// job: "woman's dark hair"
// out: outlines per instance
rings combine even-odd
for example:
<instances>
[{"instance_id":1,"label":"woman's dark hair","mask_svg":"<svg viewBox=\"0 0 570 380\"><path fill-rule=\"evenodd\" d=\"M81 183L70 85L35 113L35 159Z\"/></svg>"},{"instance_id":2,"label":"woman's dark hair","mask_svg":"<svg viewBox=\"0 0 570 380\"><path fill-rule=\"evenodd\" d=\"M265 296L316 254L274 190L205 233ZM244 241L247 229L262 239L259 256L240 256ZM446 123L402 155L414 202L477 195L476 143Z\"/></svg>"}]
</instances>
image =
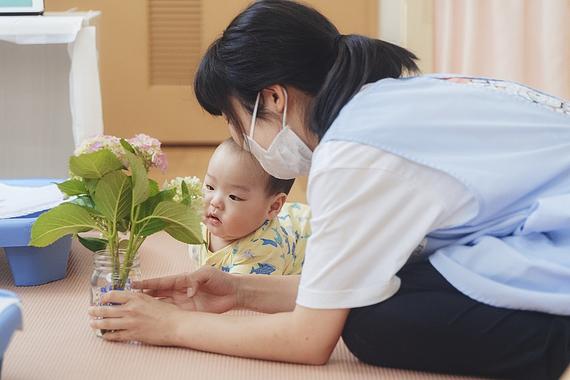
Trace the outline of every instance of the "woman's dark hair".
<instances>
[{"instance_id":1,"label":"woman's dark hair","mask_svg":"<svg viewBox=\"0 0 570 380\"><path fill-rule=\"evenodd\" d=\"M398 78L406 72L417 73L416 56L408 50L387 42L358 35L341 35L333 24L319 12L305 5L289 0L262 0L251 4L233 20L220 37L207 50L197 70L194 86L195 93L200 104L210 114L223 115L237 128L244 130L229 99L234 96L251 114L258 91L276 84L295 87L314 98L309 111L309 128L321 138L336 118L343 107L359 90L364 84L387 78ZM265 116L260 104L260 118Z\"/></svg>"}]
</instances>

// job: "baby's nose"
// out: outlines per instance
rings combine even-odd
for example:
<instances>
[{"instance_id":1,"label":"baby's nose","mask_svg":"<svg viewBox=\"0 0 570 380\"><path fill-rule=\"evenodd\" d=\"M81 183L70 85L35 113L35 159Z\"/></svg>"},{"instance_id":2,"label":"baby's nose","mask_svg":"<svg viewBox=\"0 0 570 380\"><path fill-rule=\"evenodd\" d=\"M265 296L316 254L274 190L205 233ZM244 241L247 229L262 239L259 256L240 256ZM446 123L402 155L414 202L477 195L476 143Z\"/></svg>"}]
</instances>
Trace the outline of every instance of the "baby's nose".
<instances>
[{"instance_id":1,"label":"baby's nose","mask_svg":"<svg viewBox=\"0 0 570 380\"><path fill-rule=\"evenodd\" d=\"M215 196L211 198L210 203L211 206L218 209L223 209L223 200L220 198L222 197Z\"/></svg>"}]
</instances>

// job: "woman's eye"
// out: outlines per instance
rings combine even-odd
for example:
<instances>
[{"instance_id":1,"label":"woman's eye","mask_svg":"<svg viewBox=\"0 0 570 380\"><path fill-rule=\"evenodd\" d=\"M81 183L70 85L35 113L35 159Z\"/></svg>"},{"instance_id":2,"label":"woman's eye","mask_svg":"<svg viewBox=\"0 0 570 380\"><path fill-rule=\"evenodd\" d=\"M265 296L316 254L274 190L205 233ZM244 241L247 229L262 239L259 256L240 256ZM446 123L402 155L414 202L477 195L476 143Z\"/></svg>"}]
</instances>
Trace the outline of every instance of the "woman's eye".
<instances>
[{"instance_id":1,"label":"woman's eye","mask_svg":"<svg viewBox=\"0 0 570 380\"><path fill-rule=\"evenodd\" d=\"M214 188L210 185L206 184L205 187L206 189L210 191L214 190Z\"/></svg>"},{"instance_id":2,"label":"woman's eye","mask_svg":"<svg viewBox=\"0 0 570 380\"><path fill-rule=\"evenodd\" d=\"M242 201L243 199L238 197L234 195L230 195L229 198L234 201Z\"/></svg>"}]
</instances>

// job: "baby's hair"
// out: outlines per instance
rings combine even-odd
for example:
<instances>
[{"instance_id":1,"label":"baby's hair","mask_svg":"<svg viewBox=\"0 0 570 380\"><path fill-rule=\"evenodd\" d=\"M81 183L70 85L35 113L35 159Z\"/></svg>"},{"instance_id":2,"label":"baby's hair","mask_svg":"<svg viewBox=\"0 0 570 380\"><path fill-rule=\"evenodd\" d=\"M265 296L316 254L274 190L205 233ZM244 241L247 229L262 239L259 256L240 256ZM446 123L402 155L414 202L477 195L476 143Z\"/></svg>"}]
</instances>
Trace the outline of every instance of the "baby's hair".
<instances>
[{"instance_id":1,"label":"baby's hair","mask_svg":"<svg viewBox=\"0 0 570 380\"><path fill-rule=\"evenodd\" d=\"M266 192L270 195L276 195L274 194L284 193L288 195L294 183L294 179L289 179L285 180L274 177L267 173L261 166L254 156L249 152L245 150L236 143L232 138L228 138L219 145L218 148L228 148L232 150L232 152L244 154L248 155L255 163L259 168L260 173L264 174L267 178L266 188Z\"/></svg>"}]
</instances>

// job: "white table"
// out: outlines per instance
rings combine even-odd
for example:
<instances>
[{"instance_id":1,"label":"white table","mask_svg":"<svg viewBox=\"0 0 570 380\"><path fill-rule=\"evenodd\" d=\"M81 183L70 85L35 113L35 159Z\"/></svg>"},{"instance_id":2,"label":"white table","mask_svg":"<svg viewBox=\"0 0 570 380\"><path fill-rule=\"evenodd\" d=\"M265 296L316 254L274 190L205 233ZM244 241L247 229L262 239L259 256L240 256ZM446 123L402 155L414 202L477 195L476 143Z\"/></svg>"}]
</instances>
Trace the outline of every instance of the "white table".
<instances>
[{"instance_id":1,"label":"white table","mask_svg":"<svg viewBox=\"0 0 570 380\"><path fill-rule=\"evenodd\" d=\"M70 12L66 13L47 13L43 16L0 16L0 178L55 177L67 177L68 158L79 143L88 137L103 133L103 127L97 51L95 20L100 12Z\"/></svg>"}]
</instances>

